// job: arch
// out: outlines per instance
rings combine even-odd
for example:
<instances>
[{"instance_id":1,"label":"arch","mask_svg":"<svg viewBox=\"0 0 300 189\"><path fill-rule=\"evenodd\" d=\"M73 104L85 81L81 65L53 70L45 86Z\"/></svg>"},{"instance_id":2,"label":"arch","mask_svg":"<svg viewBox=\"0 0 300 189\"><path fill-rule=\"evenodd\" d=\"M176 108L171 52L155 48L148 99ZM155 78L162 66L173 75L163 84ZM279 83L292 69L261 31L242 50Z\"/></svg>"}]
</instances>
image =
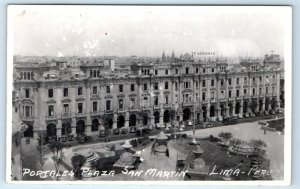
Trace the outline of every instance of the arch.
<instances>
[{"instance_id":1,"label":"arch","mask_svg":"<svg viewBox=\"0 0 300 189\"><path fill-rule=\"evenodd\" d=\"M243 103L243 113L246 113L248 109L248 103L249 102L245 101Z\"/></svg>"},{"instance_id":2,"label":"arch","mask_svg":"<svg viewBox=\"0 0 300 189\"><path fill-rule=\"evenodd\" d=\"M108 129L112 129L113 127L113 119L110 117L106 117L104 120L104 127Z\"/></svg>"},{"instance_id":3,"label":"arch","mask_svg":"<svg viewBox=\"0 0 300 189\"><path fill-rule=\"evenodd\" d=\"M235 113L236 114L240 114L240 110L241 106L240 102L236 102Z\"/></svg>"},{"instance_id":4,"label":"arch","mask_svg":"<svg viewBox=\"0 0 300 189\"><path fill-rule=\"evenodd\" d=\"M136 126L136 121L137 119L135 114L131 114L129 117L129 126Z\"/></svg>"},{"instance_id":5,"label":"arch","mask_svg":"<svg viewBox=\"0 0 300 189\"><path fill-rule=\"evenodd\" d=\"M76 127L76 133L84 133L85 131L85 124L84 120L79 120L78 122L77 120Z\"/></svg>"},{"instance_id":6,"label":"arch","mask_svg":"<svg viewBox=\"0 0 300 189\"><path fill-rule=\"evenodd\" d=\"M56 136L57 131L56 126L54 123L51 123L47 125L47 136Z\"/></svg>"},{"instance_id":7,"label":"arch","mask_svg":"<svg viewBox=\"0 0 300 189\"><path fill-rule=\"evenodd\" d=\"M144 114L146 115L143 115L143 125L147 125L148 123L148 114Z\"/></svg>"},{"instance_id":8,"label":"arch","mask_svg":"<svg viewBox=\"0 0 300 189\"><path fill-rule=\"evenodd\" d=\"M263 100L261 98L259 101L259 111L262 111L263 109Z\"/></svg>"},{"instance_id":9,"label":"arch","mask_svg":"<svg viewBox=\"0 0 300 189\"><path fill-rule=\"evenodd\" d=\"M210 108L210 117L215 117L215 105L211 105Z\"/></svg>"},{"instance_id":10,"label":"arch","mask_svg":"<svg viewBox=\"0 0 300 189\"><path fill-rule=\"evenodd\" d=\"M125 119L123 115L119 115L117 119L117 128L121 128L124 127L125 123Z\"/></svg>"},{"instance_id":11,"label":"arch","mask_svg":"<svg viewBox=\"0 0 300 189\"><path fill-rule=\"evenodd\" d=\"M93 119L92 122L91 130L92 132L100 130L99 129L99 123L98 119Z\"/></svg>"},{"instance_id":12,"label":"arch","mask_svg":"<svg viewBox=\"0 0 300 189\"><path fill-rule=\"evenodd\" d=\"M70 122L66 122L62 124L62 129L61 134L63 135L70 134L72 132L71 127L71 123Z\"/></svg>"},{"instance_id":13,"label":"arch","mask_svg":"<svg viewBox=\"0 0 300 189\"><path fill-rule=\"evenodd\" d=\"M225 104L222 103L220 106L221 112L221 116L225 116L226 114Z\"/></svg>"},{"instance_id":14,"label":"arch","mask_svg":"<svg viewBox=\"0 0 300 189\"><path fill-rule=\"evenodd\" d=\"M170 114L169 110L165 110L164 113L163 122L165 123L169 123L170 121Z\"/></svg>"},{"instance_id":15,"label":"arch","mask_svg":"<svg viewBox=\"0 0 300 189\"><path fill-rule=\"evenodd\" d=\"M206 121L207 117L207 107L206 106L202 106L203 116L203 120Z\"/></svg>"},{"instance_id":16,"label":"arch","mask_svg":"<svg viewBox=\"0 0 300 189\"><path fill-rule=\"evenodd\" d=\"M189 108L185 108L183 111L183 121L189 120L191 117L191 110Z\"/></svg>"},{"instance_id":17,"label":"arch","mask_svg":"<svg viewBox=\"0 0 300 189\"><path fill-rule=\"evenodd\" d=\"M156 111L155 111L153 115L154 115L154 119L156 125L157 122L158 124L160 120L160 112Z\"/></svg>"},{"instance_id":18,"label":"arch","mask_svg":"<svg viewBox=\"0 0 300 189\"><path fill-rule=\"evenodd\" d=\"M272 98L271 103L271 108L272 110L276 110L277 102L275 98Z\"/></svg>"},{"instance_id":19,"label":"arch","mask_svg":"<svg viewBox=\"0 0 300 189\"><path fill-rule=\"evenodd\" d=\"M25 130L23 134L25 136L23 137L28 137L32 138L34 133L33 130L33 126L31 125L27 125L27 129Z\"/></svg>"}]
</instances>

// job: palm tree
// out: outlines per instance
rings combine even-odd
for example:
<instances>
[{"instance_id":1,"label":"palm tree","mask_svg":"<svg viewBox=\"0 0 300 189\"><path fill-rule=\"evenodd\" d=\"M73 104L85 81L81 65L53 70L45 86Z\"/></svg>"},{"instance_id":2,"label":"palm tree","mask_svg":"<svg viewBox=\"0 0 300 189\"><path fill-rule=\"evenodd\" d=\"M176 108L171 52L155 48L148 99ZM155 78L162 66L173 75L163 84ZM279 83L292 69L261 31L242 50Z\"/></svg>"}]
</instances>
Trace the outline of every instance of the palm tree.
<instances>
[{"instance_id":1,"label":"palm tree","mask_svg":"<svg viewBox=\"0 0 300 189\"><path fill-rule=\"evenodd\" d=\"M86 158L82 155L78 154L79 155L74 155L71 159L72 165L74 169L75 177L79 179L81 179L81 168L84 164L86 162Z\"/></svg>"}]
</instances>

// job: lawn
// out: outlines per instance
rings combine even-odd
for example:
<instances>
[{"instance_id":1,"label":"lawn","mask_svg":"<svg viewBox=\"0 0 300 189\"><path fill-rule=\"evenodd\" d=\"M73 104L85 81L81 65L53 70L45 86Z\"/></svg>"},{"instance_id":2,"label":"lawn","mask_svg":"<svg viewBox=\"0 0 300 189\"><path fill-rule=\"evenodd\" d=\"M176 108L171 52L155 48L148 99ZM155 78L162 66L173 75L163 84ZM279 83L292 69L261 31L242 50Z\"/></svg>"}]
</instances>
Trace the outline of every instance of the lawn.
<instances>
[{"instance_id":1,"label":"lawn","mask_svg":"<svg viewBox=\"0 0 300 189\"><path fill-rule=\"evenodd\" d=\"M268 121L269 125L269 127L274 128L278 131L281 131L282 132L284 128L284 120L286 119L280 119L276 120Z\"/></svg>"}]
</instances>

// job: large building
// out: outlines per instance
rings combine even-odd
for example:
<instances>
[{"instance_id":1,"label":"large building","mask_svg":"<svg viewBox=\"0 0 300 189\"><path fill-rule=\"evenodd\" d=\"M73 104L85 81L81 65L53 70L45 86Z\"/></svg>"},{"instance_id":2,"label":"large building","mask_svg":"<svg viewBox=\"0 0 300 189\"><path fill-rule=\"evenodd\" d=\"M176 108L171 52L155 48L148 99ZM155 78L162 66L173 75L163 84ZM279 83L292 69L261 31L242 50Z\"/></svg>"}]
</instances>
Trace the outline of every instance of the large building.
<instances>
[{"instance_id":1,"label":"large building","mask_svg":"<svg viewBox=\"0 0 300 189\"><path fill-rule=\"evenodd\" d=\"M107 129L146 125L169 122L173 120L182 121L186 120L213 121L221 121L224 116L232 116L247 117L257 115L273 113L280 104L280 80L283 70L277 66L279 56L271 54L265 57L263 61L246 59L240 60L240 64L229 64L227 60L218 58L206 60L196 60L187 54L176 58L174 52L169 58L164 52L161 60L153 61L137 61L129 64L131 69L123 69L117 65L113 59L86 62L73 66L64 61L57 61L49 63L14 63L14 78L13 105L15 113L19 114L22 122L29 126L24 135L34 137L41 131L46 131L47 135L59 137L68 133L74 134L79 133L96 134L101 129ZM272 63L272 56L276 58Z\"/></svg>"}]
</instances>

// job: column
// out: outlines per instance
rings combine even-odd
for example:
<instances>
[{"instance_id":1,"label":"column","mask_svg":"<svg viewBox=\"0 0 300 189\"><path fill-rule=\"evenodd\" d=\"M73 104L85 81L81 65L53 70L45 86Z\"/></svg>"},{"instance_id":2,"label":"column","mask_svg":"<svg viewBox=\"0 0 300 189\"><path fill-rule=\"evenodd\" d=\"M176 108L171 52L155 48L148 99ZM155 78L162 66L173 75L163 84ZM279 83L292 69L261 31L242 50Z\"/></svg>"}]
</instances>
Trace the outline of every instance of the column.
<instances>
[{"instance_id":1,"label":"column","mask_svg":"<svg viewBox=\"0 0 300 189\"><path fill-rule=\"evenodd\" d=\"M240 109L239 114L243 114L243 108L244 110L243 104L244 106L244 100L241 100L240 103Z\"/></svg>"},{"instance_id":2,"label":"column","mask_svg":"<svg viewBox=\"0 0 300 189\"><path fill-rule=\"evenodd\" d=\"M57 131L56 129L56 134L58 138L61 138L62 128L62 123L61 119L58 119L57 126L56 127Z\"/></svg>"},{"instance_id":3,"label":"column","mask_svg":"<svg viewBox=\"0 0 300 189\"><path fill-rule=\"evenodd\" d=\"M229 114L229 107L227 101L225 104L226 115L228 118Z\"/></svg>"},{"instance_id":4,"label":"column","mask_svg":"<svg viewBox=\"0 0 300 189\"><path fill-rule=\"evenodd\" d=\"M130 112L126 111L125 116L125 126L126 128L129 127L129 113Z\"/></svg>"},{"instance_id":5,"label":"column","mask_svg":"<svg viewBox=\"0 0 300 189\"><path fill-rule=\"evenodd\" d=\"M154 126L155 124L155 118L153 114L154 112L153 111L153 107L150 111L150 117L149 115L150 119L150 125Z\"/></svg>"},{"instance_id":6,"label":"column","mask_svg":"<svg viewBox=\"0 0 300 189\"><path fill-rule=\"evenodd\" d=\"M91 118L92 117L88 116L86 118L86 126L85 124L86 128L86 133L89 134L91 133Z\"/></svg>"},{"instance_id":7,"label":"column","mask_svg":"<svg viewBox=\"0 0 300 189\"><path fill-rule=\"evenodd\" d=\"M161 108L160 113L160 118L159 123L163 124L163 120L164 110L165 109Z\"/></svg>"},{"instance_id":8,"label":"column","mask_svg":"<svg viewBox=\"0 0 300 189\"><path fill-rule=\"evenodd\" d=\"M235 112L236 108L236 101L235 99L232 103L232 116L236 116L236 112L235 114L236 110Z\"/></svg>"},{"instance_id":9,"label":"column","mask_svg":"<svg viewBox=\"0 0 300 189\"><path fill-rule=\"evenodd\" d=\"M115 112L113 115L113 129L116 129L117 127L117 115Z\"/></svg>"},{"instance_id":10,"label":"column","mask_svg":"<svg viewBox=\"0 0 300 189\"><path fill-rule=\"evenodd\" d=\"M71 134L76 134L76 118L72 118L71 125Z\"/></svg>"}]
</instances>

